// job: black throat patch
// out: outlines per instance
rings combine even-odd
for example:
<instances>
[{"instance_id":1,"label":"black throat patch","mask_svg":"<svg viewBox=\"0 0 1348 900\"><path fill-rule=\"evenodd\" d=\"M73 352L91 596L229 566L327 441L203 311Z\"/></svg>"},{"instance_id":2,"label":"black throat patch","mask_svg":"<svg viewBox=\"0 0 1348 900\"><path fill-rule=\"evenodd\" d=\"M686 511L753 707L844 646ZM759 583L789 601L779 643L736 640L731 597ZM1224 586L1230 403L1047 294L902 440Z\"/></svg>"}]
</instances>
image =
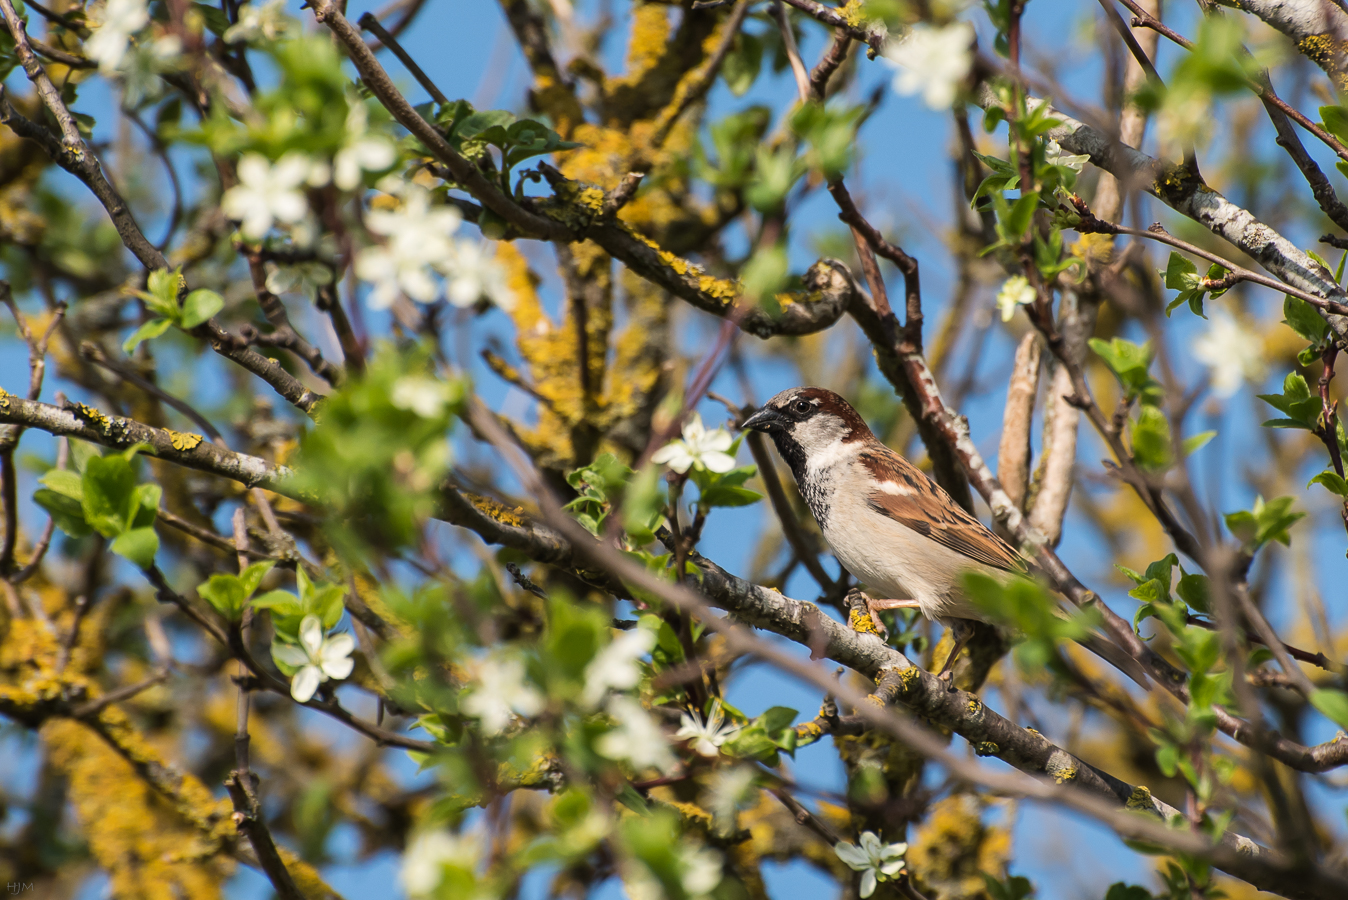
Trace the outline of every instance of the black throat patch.
<instances>
[{"instance_id":1,"label":"black throat patch","mask_svg":"<svg viewBox=\"0 0 1348 900\"><path fill-rule=\"evenodd\" d=\"M828 480L827 473L810 473L807 465L805 451L788 432L778 431L772 435L779 453L790 468L799 490L821 528L826 527L830 510L826 489Z\"/></svg>"}]
</instances>

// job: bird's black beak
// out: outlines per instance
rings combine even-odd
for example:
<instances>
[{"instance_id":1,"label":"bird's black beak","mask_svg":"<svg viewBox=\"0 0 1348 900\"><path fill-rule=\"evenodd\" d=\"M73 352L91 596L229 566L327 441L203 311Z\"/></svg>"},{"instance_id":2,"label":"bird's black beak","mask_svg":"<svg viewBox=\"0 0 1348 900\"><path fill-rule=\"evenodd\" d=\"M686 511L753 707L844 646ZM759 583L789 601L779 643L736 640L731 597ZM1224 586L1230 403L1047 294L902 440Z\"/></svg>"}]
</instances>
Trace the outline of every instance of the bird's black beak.
<instances>
[{"instance_id":1,"label":"bird's black beak","mask_svg":"<svg viewBox=\"0 0 1348 900\"><path fill-rule=\"evenodd\" d=\"M785 422L785 418L777 410L765 406L741 424L741 430L753 430L768 433L777 428L781 428Z\"/></svg>"}]
</instances>

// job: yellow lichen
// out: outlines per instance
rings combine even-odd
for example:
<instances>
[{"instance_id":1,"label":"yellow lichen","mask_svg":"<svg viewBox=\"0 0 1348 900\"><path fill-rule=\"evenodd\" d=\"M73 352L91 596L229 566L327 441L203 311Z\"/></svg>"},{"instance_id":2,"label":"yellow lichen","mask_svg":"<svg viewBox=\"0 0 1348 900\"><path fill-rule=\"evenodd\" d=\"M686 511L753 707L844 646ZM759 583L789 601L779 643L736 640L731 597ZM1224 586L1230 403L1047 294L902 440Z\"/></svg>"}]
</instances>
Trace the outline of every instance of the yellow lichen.
<instances>
[{"instance_id":1,"label":"yellow lichen","mask_svg":"<svg viewBox=\"0 0 1348 900\"><path fill-rule=\"evenodd\" d=\"M910 871L919 889L928 896L981 898L986 897L985 873L995 878L1003 877L1010 856L1011 844L1009 831L1001 825L990 825L984 821L984 813L998 806L966 794L957 794L933 804L925 820L911 839L907 857Z\"/></svg>"},{"instance_id":2,"label":"yellow lichen","mask_svg":"<svg viewBox=\"0 0 1348 900\"><path fill-rule=\"evenodd\" d=\"M1133 810L1150 811L1154 809L1154 803L1152 795L1150 791L1146 786L1138 785L1133 790L1125 805L1127 809Z\"/></svg>"},{"instance_id":3,"label":"yellow lichen","mask_svg":"<svg viewBox=\"0 0 1348 900\"><path fill-rule=\"evenodd\" d=\"M849 608L848 624L853 630L862 634L881 635L868 610L860 606Z\"/></svg>"},{"instance_id":4,"label":"yellow lichen","mask_svg":"<svg viewBox=\"0 0 1348 900\"><path fill-rule=\"evenodd\" d=\"M183 433L166 429L173 449L182 452L190 451L202 443L203 436L193 433Z\"/></svg>"},{"instance_id":5,"label":"yellow lichen","mask_svg":"<svg viewBox=\"0 0 1348 900\"><path fill-rule=\"evenodd\" d=\"M465 492L465 496L473 506L491 518L504 524L515 527L523 526L526 521L523 515L523 507L510 508L496 500L480 495Z\"/></svg>"},{"instance_id":6,"label":"yellow lichen","mask_svg":"<svg viewBox=\"0 0 1348 900\"><path fill-rule=\"evenodd\" d=\"M1063 750L1055 750L1050 756L1044 771L1059 785L1075 779L1079 770L1077 761Z\"/></svg>"},{"instance_id":7,"label":"yellow lichen","mask_svg":"<svg viewBox=\"0 0 1348 900\"><path fill-rule=\"evenodd\" d=\"M109 430L110 425L110 421L108 417L96 409L82 403L75 403L74 408L76 415L90 422L97 428L105 433Z\"/></svg>"},{"instance_id":8,"label":"yellow lichen","mask_svg":"<svg viewBox=\"0 0 1348 900\"><path fill-rule=\"evenodd\" d=\"M112 896L170 900L177 897L210 898L220 897L220 887L232 873L235 864L226 857L216 855L220 845L185 822L172 806L140 780L129 763L84 726L71 720L52 720L40 731L50 751L51 764L69 780L71 800L94 858L109 875ZM204 798L209 806L215 806L207 791Z\"/></svg>"}]
</instances>

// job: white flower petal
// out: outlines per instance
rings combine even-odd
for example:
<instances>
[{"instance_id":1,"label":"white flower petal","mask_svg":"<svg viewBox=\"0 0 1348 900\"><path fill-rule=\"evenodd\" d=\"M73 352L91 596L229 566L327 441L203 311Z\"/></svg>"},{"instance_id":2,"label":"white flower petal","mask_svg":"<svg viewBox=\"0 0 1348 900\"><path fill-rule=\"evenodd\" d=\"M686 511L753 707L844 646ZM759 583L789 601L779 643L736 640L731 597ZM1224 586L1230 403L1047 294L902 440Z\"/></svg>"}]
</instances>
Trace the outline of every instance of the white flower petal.
<instances>
[{"instance_id":1,"label":"white flower petal","mask_svg":"<svg viewBox=\"0 0 1348 900\"><path fill-rule=\"evenodd\" d=\"M875 892L877 885L877 877L874 869L868 868L863 872L860 885L859 896L864 900L869 897Z\"/></svg>"},{"instance_id":2,"label":"white flower petal","mask_svg":"<svg viewBox=\"0 0 1348 900\"><path fill-rule=\"evenodd\" d=\"M700 446L705 451L727 451L733 443L733 439L729 433L719 428L707 433Z\"/></svg>"},{"instance_id":3,"label":"white flower petal","mask_svg":"<svg viewBox=\"0 0 1348 900\"><path fill-rule=\"evenodd\" d=\"M313 665L306 665L293 677L291 687L291 695L297 702L304 703L311 699L321 681L325 679L318 667Z\"/></svg>"},{"instance_id":4,"label":"white flower petal","mask_svg":"<svg viewBox=\"0 0 1348 900\"><path fill-rule=\"evenodd\" d=\"M354 667L354 661L351 656L355 646L354 638L350 634L342 633L325 640L320 654L321 658L321 667L324 673L333 679L340 680L344 679L350 675Z\"/></svg>"},{"instance_id":5,"label":"white flower petal","mask_svg":"<svg viewBox=\"0 0 1348 900\"><path fill-rule=\"evenodd\" d=\"M850 842L838 842L834 848L835 854L846 864L855 870L860 871L870 867L870 859L868 855L854 844Z\"/></svg>"},{"instance_id":6,"label":"white flower petal","mask_svg":"<svg viewBox=\"0 0 1348 900\"><path fill-rule=\"evenodd\" d=\"M256 153L247 153L242 156L237 167L237 173L240 183L244 185L261 187L265 185L268 180L270 172L270 165L266 158Z\"/></svg>"},{"instance_id":7,"label":"white flower petal","mask_svg":"<svg viewBox=\"0 0 1348 900\"><path fill-rule=\"evenodd\" d=\"M318 660L323 642L323 630L321 621L318 616L312 614L304 616L299 631L300 643L311 660Z\"/></svg>"},{"instance_id":8,"label":"white flower petal","mask_svg":"<svg viewBox=\"0 0 1348 900\"><path fill-rule=\"evenodd\" d=\"M281 662L291 667L301 667L309 664L309 657L302 648L292 644L278 643L273 646L273 656Z\"/></svg>"},{"instance_id":9,"label":"white flower petal","mask_svg":"<svg viewBox=\"0 0 1348 900\"><path fill-rule=\"evenodd\" d=\"M725 453L712 451L702 454L700 461L707 470L717 474L723 474L735 468L736 463L735 458Z\"/></svg>"}]
</instances>

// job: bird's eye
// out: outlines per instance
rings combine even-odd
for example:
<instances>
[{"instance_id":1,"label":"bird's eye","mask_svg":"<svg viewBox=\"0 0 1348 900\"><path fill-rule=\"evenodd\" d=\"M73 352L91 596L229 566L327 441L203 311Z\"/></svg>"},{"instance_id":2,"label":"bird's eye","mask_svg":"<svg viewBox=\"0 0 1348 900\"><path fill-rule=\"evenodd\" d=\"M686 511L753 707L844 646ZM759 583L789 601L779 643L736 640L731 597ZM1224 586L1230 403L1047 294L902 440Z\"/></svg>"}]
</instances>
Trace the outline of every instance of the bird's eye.
<instances>
[{"instance_id":1,"label":"bird's eye","mask_svg":"<svg viewBox=\"0 0 1348 900\"><path fill-rule=\"evenodd\" d=\"M794 402L793 407L796 412L801 414L805 414L811 411L812 407L808 400L800 399Z\"/></svg>"}]
</instances>

